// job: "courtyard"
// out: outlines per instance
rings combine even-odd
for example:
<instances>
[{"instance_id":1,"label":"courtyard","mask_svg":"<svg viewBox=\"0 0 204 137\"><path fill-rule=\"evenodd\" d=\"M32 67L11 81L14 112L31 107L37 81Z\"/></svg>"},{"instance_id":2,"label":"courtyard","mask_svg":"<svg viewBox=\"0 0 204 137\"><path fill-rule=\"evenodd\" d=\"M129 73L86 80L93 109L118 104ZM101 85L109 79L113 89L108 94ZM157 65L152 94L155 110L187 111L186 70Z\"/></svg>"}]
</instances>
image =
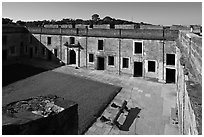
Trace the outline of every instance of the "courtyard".
<instances>
[{"instance_id":1,"label":"courtyard","mask_svg":"<svg viewBox=\"0 0 204 137\"><path fill-rule=\"evenodd\" d=\"M112 74L106 71L88 70L83 68L77 69L70 67L64 66L54 70L54 71L78 76L89 79L105 83L122 87L122 89L111 102L107 108L105 109L103 113L89 129L87 130L86 135L103 135L101 134L110 135L115 135L113 134L122 135L126 134L133 135L137 134L140 135L172 135L179 134L177 125L173 124L172 116L173 110L176 106L176 84L164 84L156 82L152 80L140 78L130 77L126 75L120 75L120 76ZM100 118L103 116L110 119L116 116L116 110L110 106L114 103L120 106L125 99L127 102L127 107L130 109L139 108L141 110L138 115L131 124L128 131L124 131L120 130L115 126L113 126L109 123L105 122L101 122ZM118 121L122 123L125 121L124 117L125 113L119 117Z\"/></svg>"},{"instance_id":2,"label":"courtyard","mask_svg":"<svg viewBox=\"0 0 204 137\"><path fill-rule=\"evenodd\" d=\"M29 77L3 87L2 92L2 106L20 100L26 99L32 97L43 95L53 94L75 102L78 104L79 125L78 130L81 135L94 121L100 114L105 108L107 104L111 101L116 94L120 91L121 87L103 83L67 74L51 71L46 71L30 77ZM30 70L24 70L25 74Z\"/></svg>"},{"instance_id":3,"label":"courtyard","mask_svg":"<svg viewBox=\"0 0 204 137\"><path fill-rule=\"evenodd\" d=\"M79 134L84 134L88 135L97 134L101 135L103 134L110 135L119 134L142 135L155 134L159 135L164 134L168 135L171 134L178 134L178 130L177 125L174 125L172 121L172 111L176 106L176 84L162 84L151 80L140 78L130 77L126 75L117 75L111 74L105 71L91 70L83 68L76 69L73 67L63 66L53 70L47 71L20 81L14 83L4 87L2 91L3 106L11 102L24 99L38 95L55 94L62 97L76 102L79 106ZM122 130L111 124L100 120L101 116L112 119L116 116L117 110L118 109L110 107L113 103L119 106L121 106L125 99L127 102L127 107L132 110L136 108L140 109L136 117L130 122L127 130ZM118 120L119 123L125 123L128 113L122 113Z\"/></svg>"}]
</instances>

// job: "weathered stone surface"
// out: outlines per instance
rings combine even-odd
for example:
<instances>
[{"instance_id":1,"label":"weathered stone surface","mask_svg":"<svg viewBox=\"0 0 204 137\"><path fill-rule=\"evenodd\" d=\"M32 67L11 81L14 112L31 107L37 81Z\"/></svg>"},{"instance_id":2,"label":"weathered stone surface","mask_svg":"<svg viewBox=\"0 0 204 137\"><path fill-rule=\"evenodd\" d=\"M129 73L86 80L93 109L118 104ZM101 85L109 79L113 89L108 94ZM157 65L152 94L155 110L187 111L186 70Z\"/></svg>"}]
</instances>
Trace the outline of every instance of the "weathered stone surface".
<instances>
[{"instance_id":1,"label":"weathered stone surface","mask_svg":"<svg viewBox=\"0 0 204 137\"><path fill-rule=\"evenodd\" d=\"M3 108L3 120L2 133L6 135L24 135L46 135L51 134L55 135L70 134L78 134L78 110L77 104L71 101L64 100L61 98L54 96L39 96L41 97L37 97L17 102L11 103ZM52 99L53 103L50 102ZM35 113L32 112L35 111Z\"/></svg>"}]
</instances>

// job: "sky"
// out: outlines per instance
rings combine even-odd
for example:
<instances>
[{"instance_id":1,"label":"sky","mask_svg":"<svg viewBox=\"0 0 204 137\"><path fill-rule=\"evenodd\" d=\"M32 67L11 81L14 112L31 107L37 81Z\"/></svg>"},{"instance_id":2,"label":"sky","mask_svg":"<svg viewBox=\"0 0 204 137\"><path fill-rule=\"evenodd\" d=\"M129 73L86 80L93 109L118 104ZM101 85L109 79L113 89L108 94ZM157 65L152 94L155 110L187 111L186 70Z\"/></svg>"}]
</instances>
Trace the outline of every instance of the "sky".
<instances>
[{"instance_id":1,"label":"sky","mask_svg":"<svg viewBox=\"0 0 204 137\"><path fill-rule=\"evenodd\" d=\"M202 23L202 3L200 2L141 2L2 2L2 17L7 18L13 19L13 21L21 20L25 21L42 20L49 20L53 19L56 20L60 20L64 18L81 19L91 19L91 16L96 13L98 14L100 18L104 18L105 16L109 16L113 18L127 20L137 22L144 22L153 24L164 25L171 25L175 24L188 25L196 24L201 25Z\"/></svg>"}]
</instances>

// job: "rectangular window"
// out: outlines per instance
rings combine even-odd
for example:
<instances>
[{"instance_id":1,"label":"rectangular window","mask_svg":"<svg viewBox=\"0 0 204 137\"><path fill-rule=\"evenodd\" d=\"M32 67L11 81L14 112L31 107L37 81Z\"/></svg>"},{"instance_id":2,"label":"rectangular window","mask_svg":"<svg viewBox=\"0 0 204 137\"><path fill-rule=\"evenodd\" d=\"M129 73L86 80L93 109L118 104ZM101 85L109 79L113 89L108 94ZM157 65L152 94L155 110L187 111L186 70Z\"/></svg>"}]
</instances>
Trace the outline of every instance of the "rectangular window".
<instances>
[{"instance_id":1,"label":"rectangular window","mask_svg":"<svg viewBox=\"0 0 204 137\"><path fill-rule=\"evenodd\" d=\"M103 40L98 40L98 50L103 50Z\"/></svg>"},{"instance_id":2,"label":"rectangular window","mask_svg":"<svg viewBox=\"0 0 204 137\"><path fill-rule=\"evenodd\" d=\"M114 65L114 56L108 56L108 65Z\"/></svg>"},{"instance_id":3,"label":"rectangular window","mask_svg":"<svg viewBox=\"0 0 204 137\"><path fill-rule=\"evenodd\" d=\"M15 46L11 46L13 47L10 47L10 52L11 54L15 54L16 50L15 52L16 49Z\"/></svg>"},{"instance_id":4,"label":"rectangular window","mask_svg":"<svg viewBox=\"0 0 204 137\"><path fill-rule=\"evenodd\" d=\"M122 63L122 67L125 68L129 68L129 58L123 58Z\"/></svg>"},{"instance_id":5,"label":"rectangular window","mask_svg":"<svg viewBox=\"0 0 204 137\"><path fill-rule=\"evenodd\" d=\"M93 54L89 54L89 62L94 62L94 55Z\"/></svg>"},{"instance_id":6,"label":"rectangular window","mask_svg":"<svg viewBox=\"0 0 204 137\"><path fill-rule=\"evenodd\" d=\"M45 56L46 54L46 48L42 47L42 55Z\"/></svg>"},{"instance_id":7,"label":"rectangular window","mask_svg":"<svg viewBox=\"0 0 204 137\"><path fill-rule=\"evenodd\" d=\"M47 45L50 45L51 43L51 37L47 37Z\"/></svg>"},{"instance_id":8,"label":"rectangular window","mask_svg":"<svg viewBox=\"0 0 204 137\"><path fill-rule=\"evenodd\" d=\"M6 45L7 43L7 36L3 36L3 45Z\"/></svg>"},{"instance_id":9,"label":"rectangular window","mask_svg":"<svg viewBox=\"0 0 204 137\"><path fill-rule=\"evenodd\" d=\"M70 44L75 44L75 38L74 37L70 37Z\"/></svg>"},{"instance_id":10,"label":"rectangular window","mask_svg":"<svg viewBox=\"0 0 204 137\"><path fill-rule=\"evenodd\" d=\"M155 72L155 61L148 61L148 72Z\"/></svg>"},{"instance_id":11,"label":"rectangular window","mask_svg":"<svg viewBox=\"0 0 204 137\"><path fill-rule=\"evenodd\" d=\"M20 44L22 48L24 45L24 43L22 42Z\"/></svg>"},{"instance_id":12,"label":"rectangular window","mask_svg":"<svg viewBox=\"0 0 204 137\"><path fill-rule=\"evenodd\" d=\"M37 46L35 46L35 54L37 54L38 48L37 50Z\"/></svg>"},{"instance_id":13,"label":"rectangular window","mask_svg":"<svg viewBox=\"0 0 204 137\"><path fill-rule=\"evenodd\" d=\"M134 49L133 47L134 51L134 54L142 54L142 42L134 42Z\"/></svg>"},{"instance_id":14,"label":"rectangular window","mask_svg":"<svg viewBox=\"0 0 204 137\"><path fill-rule=\"evenodd\" d=\"M168 65L175 65L175 54L166 54L167 59L165 60L167 60L166 63Z\"/></svg>"}]
</instances>

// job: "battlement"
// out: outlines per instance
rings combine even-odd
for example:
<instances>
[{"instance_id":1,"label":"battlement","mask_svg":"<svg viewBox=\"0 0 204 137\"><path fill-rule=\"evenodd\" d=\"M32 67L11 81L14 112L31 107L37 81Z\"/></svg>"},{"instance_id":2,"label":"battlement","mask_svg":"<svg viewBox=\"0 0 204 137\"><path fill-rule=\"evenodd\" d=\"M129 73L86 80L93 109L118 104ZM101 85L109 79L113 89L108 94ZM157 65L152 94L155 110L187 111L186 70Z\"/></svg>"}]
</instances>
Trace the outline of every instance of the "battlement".
<instances>
[{"instance_id":1,"label":"battlement","mask_svg":"<svg viewBox=\"0 0 204 137\"><path fill-rule=\"evenodd\" d=\"M26 28L32 33L37 34L42 34L61 35L70 35L79 36L98 37L102 37L119 38L138 39L157 40L176 40L178 37L178 30L173 30L165 29L167 30L159 29L94 29L76 28L49 28L31 27Z\"/></svg>"}]
</instances>

